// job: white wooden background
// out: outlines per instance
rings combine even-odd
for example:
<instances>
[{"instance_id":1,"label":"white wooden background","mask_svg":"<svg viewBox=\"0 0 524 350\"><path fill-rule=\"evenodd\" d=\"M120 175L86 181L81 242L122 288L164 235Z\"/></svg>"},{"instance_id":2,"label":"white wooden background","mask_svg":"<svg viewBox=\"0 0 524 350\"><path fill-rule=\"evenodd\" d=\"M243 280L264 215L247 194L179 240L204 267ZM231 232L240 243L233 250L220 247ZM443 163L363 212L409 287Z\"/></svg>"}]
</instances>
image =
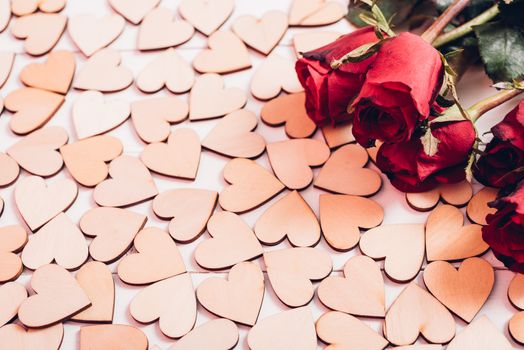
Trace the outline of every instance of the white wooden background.
<instances>
[{"instance_id":1,"label":"white wooden background","mask_svg":"<svg viewBox=\"0 0 524 350\"><path fill-rule=\"evenodd\" d=\"M486 314L508 338L507 323L516 311L507 300L507 287L514 274L506 270L490 251L484 256L496 269L496 282L493 292L478 315ZM226 184L221 175L223 167L229 159L204 150L197 178L193 183L153 174L159 192L178 187L194 187L221 190ZM121 282L115 272L116 296L114 323L130 324L140 328L148 335L150 347L157 345L162 349L167 349L174 341L161 333L156 323L145 325L135 322L130 315L128 307L132 299L142 287L129 286ZM416 212L406 204L403 194L395 190L383 175L384 185L380 192L372 198L380 203L385 209L384 223L425 223L428 214ZM126 22L124 33L110 46L122 52L122 64L131 69L136 76L159 52L145 53L136 50L138 27ZM17 77L22 68L31 62L43 61L45 57L36 58L26 55L23 50L23 42L12 37L11 28L15 17L9 26L0 36L0 51L17 52L14 67L10 77L0 91L0 97L23 85ZM466 105L495 92L481 69L471 69L459 84L459 94ZM277 9L287 12L290 6L290 0L237 0L234 12L222 28L229 28L236 17L246 13L259 17L268 10ZM290 28L275 51L285 57L295 58L291 40L295 34L307 31L336 31L344 33L354 29L344 19L330 26L312 28ZM207 234L187 245L178 245L188 270L191 274L195 288L206 278L216 275L225 277L226 273L208 272L199 267L194 260L193 251ZM63 13L69 16L86 13L101 16L114 12L105 0L69 0ZM129 120L109 134L119 137L124 145L124 153L138 156L145 144L139 139ZM71 120L71 107L80 92L71 89L66 98L66 102L47 125L59 125L69 130L70 142L76 139ZM265 57L249 49L253 65L252 69L225 75L226 87L238 87L247 90L253 73ZM24 223L14 204L13 187L0 188L0 196L5 200L5 210L0 220L0 226ZM92 190L80 187L78 198L66 213L77 223L84 211L96 206L91 196ZM266 277L266 291L259 320L287 309L277 298ZM189 63L206 45L206 37L197 32L191 40L176 49ZM10 113L5 110L0 118L0 152L4 150L19 139L8 127ZM479 123L480 132L486 131L516 105L516 100L486 114ZM359 253L358 248L344 253L334 251L322 240L316 248L329 251L334 263L334 275L338 275L347 259ZM65 334L61 349L73 349L78 348L80 323L67 322L65 326ZM168 221L159 220L154 214L150 201L130 207L134 211L148 214L149 219L146 226L154 226L167 230ZM256 131L264 136L268 143L287 138L282 127L274 128L260 123ZM85 58L76 48L66 31L55 48L74 51L78 70L85 63ZM106 94L106 99L123 99L130 102L147 96L133 85L122 92ZM191 127L203 138L219 120L193 122L186 121L171 128ZM391 281L386 277L386 302L388 307L405 286ZM318 216L318 196L323 192L311 186L301 193ZM257 209L241 216L252 226L261 213L285 193L281 194L274 199ZM315 297L310 304L315 319L328 310ZM248 349L246 338L249 327L240 326L240 340L235 349ZM246 108L258 114L263 104L248 93L249 98ZM197 325L216 317L199 306ZM368 324L381 333L382 319L363 319ZM162 0L160 6L174 10L178 7L178 0ZM29 288L30 273L26 270L18 280ZM256 160L269 169L268 158L264 155ZM285 241L277 246L263 248L269 250L290 247ZM68 171L63 170L53 178L69 177ZM455 316L458 329L463 328L466 324ZM153 95L161 96L169 94L165 89ZM322 139L322 133L317 130L315 138ZM422 285L421 272L415 281ZM181 98L187 100L189 94L182 94ZM114 272L118 261L110 266ZM263 268L263 260L257 259ZM518 344L511 340L512 344L518 348ZM21 178L28 175L22 171ZM323 348L325 344L319 343L319 348Z\"/></svg>"}]
</instances>

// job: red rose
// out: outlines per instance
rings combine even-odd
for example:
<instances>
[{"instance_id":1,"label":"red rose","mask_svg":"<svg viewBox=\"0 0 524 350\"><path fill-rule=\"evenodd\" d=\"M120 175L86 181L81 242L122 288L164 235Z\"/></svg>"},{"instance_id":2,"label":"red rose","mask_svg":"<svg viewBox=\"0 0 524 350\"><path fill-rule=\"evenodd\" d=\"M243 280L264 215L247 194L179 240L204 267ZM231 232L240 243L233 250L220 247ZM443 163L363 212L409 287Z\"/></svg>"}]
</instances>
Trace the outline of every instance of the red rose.
<instances>
[{"instance_id":1,"label":"red rose","mask_svg":"<svg viewBox=\"0 0 524 350\"><path fill-rule=\"evenodd\" d=\"M514 186L510 189L506 188L498 199L490 204L499 210L493 214L489 214L486 219L487 225L483 227L482 231L484 240L492 249L496 257L506 265L510 269L517 272L524 273L524 181L521 181L516 187Z\"/></svg>"},{"instance_id":2,"label":"red rose","mask_svg":"<svg viewBox=\"0 0 524 350\"><path fill-rule=\"evenodd\" d=\"M348 106L358 93L362 85L364 76L370 63L374 60L373 56L360 62L344 64L337 69L332 69L330 64L333 60L338 59L357 48L365 44L379 41L372 27L366 27L341 37L332 43L317 49L303 54L303 58L297 61L296 70L299 79L306 92L306 107L309 117L318 125L334 124L350 120L352 116L347 112Z\"/></svg>"},{"instance_id":3,"label":"red rose","mask_svg":"<svg viewBox=\"0 0 524 350\"><path fill-rule=\"evenodd\" d=\"M524 166L524 100L522 100L518 106L514 109L498 124L492 128L493 138L487 145L483 155L479 158L474 169L474 174L477 180L487 186L498 187L503 187L517 183L524 175L522 169ZM516 170L520 168L521 172Z\"/></svg>"},{"instance_id":4,"label":"red rose","mask_svg":"<svg viewBox=\"0 0 524 350\"><path fill-rule=\"evenodd\" d=\"M443 66L439 52L419 36L411 33L403 33L384 43L376 55L375 59L367 73L365 81L359 94L351 106L354 110L353 133L356 139L363 147L372 147L377 139L386 143L408 141L413 134L418 124L429 116L431 107L441 87L443 79Z\"/></svg>"}]
</instances>

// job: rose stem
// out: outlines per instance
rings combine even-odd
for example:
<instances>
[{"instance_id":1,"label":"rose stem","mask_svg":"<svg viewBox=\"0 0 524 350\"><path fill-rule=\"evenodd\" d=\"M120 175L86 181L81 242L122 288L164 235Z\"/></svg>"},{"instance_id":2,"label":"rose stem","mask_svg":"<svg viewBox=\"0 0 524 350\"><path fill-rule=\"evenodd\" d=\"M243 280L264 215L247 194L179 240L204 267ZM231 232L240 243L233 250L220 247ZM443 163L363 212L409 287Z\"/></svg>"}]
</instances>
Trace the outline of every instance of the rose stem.
<instances>
[{"instance_id":1,"label":"rose stem","mask_svg":"<svg viewBox=\"0 0 524 350\"><path fill-rule=\"evenodd\" d=\"M468 107L467 111L472 121L474 122L480 118L484 114L490 110L519 95L519 94L524 93L524 90L519 88L515 88L513 89L503 90L494 95L487 98L478 102L469 108Z\"/></svg>"},{"instance_id":2,"label":"rose stem","mask_svg":"<svg viewBox=\"0 0 524 350\"><path fill-rule=\"evenodd\" d=\"M469 4L469 0L455 0L424 32L421 36L426 42L431 43L435 40L442 31L452 19L456 16Z\"/></svg>"}]
</instances>

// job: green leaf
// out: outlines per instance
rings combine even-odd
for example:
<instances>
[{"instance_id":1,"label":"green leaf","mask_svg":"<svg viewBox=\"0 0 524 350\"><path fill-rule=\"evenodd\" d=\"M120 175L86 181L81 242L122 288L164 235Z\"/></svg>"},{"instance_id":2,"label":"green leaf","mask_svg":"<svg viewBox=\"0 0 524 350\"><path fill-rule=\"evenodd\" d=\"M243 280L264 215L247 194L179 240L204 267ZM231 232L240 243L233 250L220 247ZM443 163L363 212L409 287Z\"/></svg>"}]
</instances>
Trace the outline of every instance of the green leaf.
<instances>
[{"instance_id":1,"label":"green leaf","mask_svg":"<svg viewBox=\"0 0 524 350\"><path fill-rule=\"evenodd\" d=\"M479 49L481 57L485 65L486 72L493 81L509 81L520 78L524 75L524 32L520 29L515 27L511 27L505 23L500 21L489 23L474 27L474 30L479 42Z\"/></svg>"},{"instance_id":2,"label":"green leaf","mask_svg":"<svg viewBox=\"0 0 524 350\"><path fill-rule=\"evenodd\" d=\"M359 62L364 60L376 53L385 41L390 40L387 38L381 40L377 42L369 43L363 45L353 50L339 59L334 60L330 63L331 69L338 69L342 65L351 62Z\"/></svg>"},{"instance_id":3,"label":"green leaf","mask_svg":"<svg viewBox=\"0 0 524 350\"><path fill-rule=\"evenodd\" d=\"M412 9L421 0L378 0L374 2L382 10L383 16L389 20L392 19L391 24L394 25L401 23L409 16ZM359 27L366 26L365 22L361 20L360 15L364 13L369 13L369 6L359 0L351 0L349 3L347 18L350 22Z\"/></svg>"},{"instance_id":4,"label":"green leaf","mask_svg":"<svg viewBox=\"0 0 524 350\"><path fill-rule=\"evenodd\" d=\"M524 0L503 0L505 1L500 1L499 5L500 15L503 20L510 25L522 28L524 28Z\"/></svg>"},{"instance_id":5,"label":"green leaf","mask_svg":"<svg viewBox=\"0 0 524 350\"><path fill-rule=\"evenodd\" d=\"M425 132L421 139L424 151L428 156L433 156L437 153L438 149L438 144L441 142L432 134L430 126L428 127Z\"/></svg>"}]
</instances>

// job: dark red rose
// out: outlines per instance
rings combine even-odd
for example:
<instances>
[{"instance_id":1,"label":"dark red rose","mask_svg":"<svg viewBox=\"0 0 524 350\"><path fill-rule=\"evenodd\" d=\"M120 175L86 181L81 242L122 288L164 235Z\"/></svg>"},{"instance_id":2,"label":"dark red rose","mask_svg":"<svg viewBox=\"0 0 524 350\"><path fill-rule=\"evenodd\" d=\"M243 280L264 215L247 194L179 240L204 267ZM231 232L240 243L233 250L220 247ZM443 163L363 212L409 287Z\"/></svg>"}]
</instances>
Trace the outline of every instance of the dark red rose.
<instances>
[{"instance_id":1,"label":"dark red rose","mask_svg":"<svg viewBox=\"0 0 524 350\"><path fill-rule=\"evenodd\" d=\"M419 36L411 33L402 33L385 43L379 50L367 73L365 81L359 94L351 106L354 111L353 133L358 143L365 147L372 147L377 139L385 143L409 141L418 124L429 116L431 108L442 84L443 78L443 66L439 52Z\"/></svg>"},{"instance_id":2,"label":"dark red rose","mask_svg":"<svg viewBox=\"0 0 524 350\"><path fill-rule=\"evenodd\" d=\"M493 138L487 145L483 155L478 159L474 169L474 174L477 180L487 186L498 187L503 187L517 183L524 175L523 166L524 168L524 100L522 100L518 106L505 116L503 120L492 128Z\"/></svg>"},{"instance_id":3,"label":"dark red rose","mask_svg":"<svg viewBox=\"0 0 524 350\"><path fill-rule=\"evenodd\" d=\"M505 264L509 269L517 272L524 273L524 181L521 181L519 184L503 189L499 198L489 205L498 209L494 214L489 214L486 219L487 225L483 227L482 231L484 241L489 244L497 258Z\"/></svg>"},{"instance_id":4,"label":"dark red rose","mask_svg":"<svg viewBox=\"0 0 524 350\"><path fill-rule=\"evenodd\" d=\"M332 69L330 64L333 60L338 59L357 48L365 44L379 41L372 27L366 27L341 37L332 43L317 49L303 54L303 58L299 59L296 64L296 70L299 79L306 92L306 107L309 117L318 125L335 124L350 120L352 116L347 112L348 106L358 93L362 85L365 74L370 63L374 61L374 56L360 62L344 64L337 69Z\"/></svg>"}]
</instances>

